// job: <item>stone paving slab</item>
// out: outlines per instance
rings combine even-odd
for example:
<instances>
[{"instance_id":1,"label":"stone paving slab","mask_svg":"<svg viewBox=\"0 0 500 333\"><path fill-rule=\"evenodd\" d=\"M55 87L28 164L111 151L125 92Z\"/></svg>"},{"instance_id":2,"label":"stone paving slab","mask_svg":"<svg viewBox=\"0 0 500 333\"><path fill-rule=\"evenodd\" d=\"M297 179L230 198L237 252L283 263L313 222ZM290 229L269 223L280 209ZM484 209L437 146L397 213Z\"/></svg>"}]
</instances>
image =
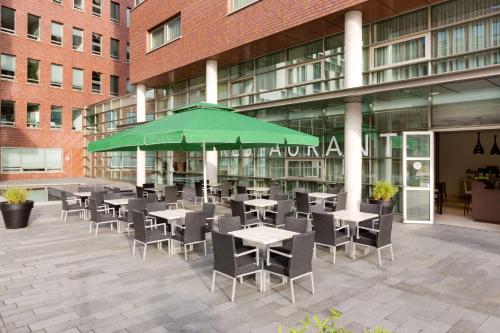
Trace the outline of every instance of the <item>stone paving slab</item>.
<instances>
[{"instance_id":1,"label":"stone paving slab","mask_svg":"<svg viewBox=\"0 0 500 333\"><path fill-rule=\"evenodd\" d=\"M186 263L181 253L170 256L150 246L145 263L139 255L131 256L131 238L103 227L97 238L88 234L88 222L72 215L66 224L59 220L60 205L56 203L33 209L31 225L25 230L6 230L0 221L0 332L193 332L276 332L279 326L294 326L308 314L317 313L324 316L332 306L343 312L341 322L356 333L378 324L396 332L500 332L500 233L441 225L394 225L393 239L396 262L383 260L384 267L378 268L375 251L365 255L360 251L355 262L339 251L336 265L331 264L331 254L321 249L313 263L316 293L312 296L308 279L296 283L296 304L291 304L288 286L279 286L262 293L253 288L238 283L235 304L229 301L231 281L218 275L215 294L210 293L213 259L209 241L209 254L205 258L201 247L195 247ZM220 206L216 214L228 214L227 208ZM200 209L199 205L187 204L190 209ZM251 279L246 279L249 285L255 282Z\"/></svg>"}]
</instances>

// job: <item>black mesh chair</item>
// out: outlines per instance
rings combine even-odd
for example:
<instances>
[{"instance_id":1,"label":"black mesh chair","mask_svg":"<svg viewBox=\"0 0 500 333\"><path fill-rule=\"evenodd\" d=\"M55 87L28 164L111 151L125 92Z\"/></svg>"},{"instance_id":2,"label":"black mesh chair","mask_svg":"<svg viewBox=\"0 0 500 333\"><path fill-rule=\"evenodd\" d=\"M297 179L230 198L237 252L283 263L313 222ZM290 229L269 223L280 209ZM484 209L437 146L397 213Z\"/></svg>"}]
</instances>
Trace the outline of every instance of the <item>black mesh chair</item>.
<instances>
[{"instance_id":1,"label":"black mesh chair","mask_svg":"<svg viewBox=\"0 0 500 333\"><path fill-rule=\"evenodd\" d=\"M203 203L202 210L205 214L206 219L206 223L204 227L205 233L208 233L212 231L215 220L215 204L211 203Z\"/></svg>"},{"instance_id":2,"label":"black mesh chair","mask_svg":"<svg viewBox=\"0 0 500 333\"><path fill-rule=\"evenodd\" d=\"M104 192L104 200L108 200L119 199L121 198L121 193L108 192ZM107 203L103 204L108 208L108 214L112 209L115 213L115 215L120 213L120 205L115 205Z\"/></svg>"},{"instance_id":3,"label":"black mesh chair","mask_svg":"<svg viewBox=\"0 0 500 333\"><path fill-rule=\"evenodd\" d=\"M218 227L219 225L219 232L226 234L230 232L240 230L241 226L240 218L236 216L235 217L231 216L224 216L220 217ZM247 246L243 244L243 240L239 238L235 238L235 245L237 253L245 252L253 249L256 247Z\"/></svg>"},{"instance_id":4,"label":"black mesh chair","mask_svg":"<svg viewBox=\"0 0 500 333\"><path fill-rule=\"evenodd\" d=\"M98 212L102 212L109 213L110 209L109 205L105 204L104 203L105 198L104 196L106 192L104 191L93 191L95 192L91 192L91 194L86 203L87 208L90 209L89 206L88 202L90 198L94 199L96 203Z\"/></svg>"},{"instance_id":5,"label":"black mesh chair","mask_svg":"<svg viewBox=\"0 0 500 333\"><path fill-rule=\"evenodd\" d=\"M347 200L347 192L339 192L334 200L325 202L326 211L331 212L343 210L348 209L346 208Z\"/></svg>"},{"instance_id":6,"label":"black mesh chair","mask_svg":"<svg viewBox=\"0 0 500 333\"><path fill-rule=\"evenodd\" d=\"M287 217L285 220L284 230L296 232L302 234L307 232L308 222L306 218ZM291 253L293 240L288 239L283 241L281 246L272 248L278 251L285 253Z\"/></svg>"},{"instance_id":7,"label":"black mesh chair","mask_svg":"<svg viewBox=\"0 0 500 333\"><path fill-rule=\"evenodd\" d=\"M153 188L155 187L155 184L153 183L144 183L143 186L144 189Z\"/></svg>"},{"instance_id":8,"label":"black mesh chair","mask_svg":"<svg viewBox=\"0 0 500 333\"><path fill-rule=\"evenodd\" d=\"M268 249L269 253L277 254L277 256L268 256L269 260L264 268L271 274L277 275L288 280L289 285L290 283L291 299L292 303L295 303L294 289L293 284L294 280L307 276L310 276L311 282L311 293L314 294L314 284L312 268L312 260L315 236L315 232L313 231L308 233L296 235L293 237L292 244L292 249L291 253L285 253L272 249Z\"/></svg>"},{"instance_id":9,"label":"black mesh chair","mask_svg":"<svg viewBox=\"0 0 500 333\"><path fill-rule=\"evenodd\" d=\"M206 241L205 234L204 230L206 222L205 213L202 211L198 212L190 212L185 215L185 225L183 226L177 224L173 224L171 239L180 243L183 247L185 259L187 263L187 252L188 246L191 246L195 244L203 243L204 247L204 251L205 257L207 254Z\"/></svg>"},{"instance_id":10,"label":"black mesh chair","mask_svg":"<svg viewBox=\"0 0 500 333\"><path fill-rule=\"evenodd\" d=\"M151 222L151 224L157 224L155 225L164 224L167 231L171 233L171 228L169 223L167 219L165 219L158 217L150 215L150 213L158 211L163 211L168 209L164 201L158 202L159 201L155 202L147 202L147 210L146 208L147 215L146 222Z\"/></svg>"},{"instance_id":11,"label":"black mesh chair","mask_svg":"<svg viewBox=\"0 0 500 333\"><path fill-rule=\"evenodd\" d=\"M292 215L293 201L291 200L281 200L283 201L278 201L276 211L270 210L264 210L264 214L262 223L268 225L273 226L278 228L284 226L286 217Z\"/></svg>"},{"instance_id":12,"label":"black mesh chair","mask_svg":"<svg viewBox=\"0 0 500 333\"><path fill-rule=\"evenodd\" d=\"M245 193L246 194L235 194L234 196L234 200L241 201L245 201L249 200L249 195Z\"/></svg>"},{"instance_id":13,"label":"black mesh chair","mask_svg":"<svg viewBox=\"0 0 500 333\"><path fill-rule=\"evenodd\" d=\"M378 227L378 223L380 219L380 216L382 212L382 209L380 205L367 203L361 203L360 206L360 212L369 213L378 215L378 217L370 220L360 222L359 225L366 227L374 228Z\"/></svg>"},{"instance_id":14,"label":"black mesh chair","mask_svg":"<svg viewBox=\"0 0 500 333\"><path fill-rule=\"evenodd\" d=\"M276 200L275 197L276 194L280 194L281 192L281 187L278 185L274 184L270 186L269 192L270 193L261 195L261 198L266 198L272 200Z\"/></svg>"},{"instance_id":15,"label":"black mesh chair","mask_svg":"<svg viewBox=\"0 0 500 333\"><path fill-rule=\"evenodd\" d=\"M178 199L182 199L182 194L184 187L184 183L177 182L176 184L175 182L176 190L178 195Z\"/></svg>"},{"instance_id":16,"label":"black mesh chair","mask_svg":"<svg viewBox=\"0 0 500 333\"><path fill-rule=\"evenodd\" d=\"M177 199L178 198L177 193L177 187L175 186L167 186L164 191L165 199L165 203L168 207L173 206L175 206L176 210L178 208L178 204Z\"/></svg>"},{"instance_id":17,"label":"black mesh chair","mask_svg":"<svg viewBox=\"0 0 500 333\"><path fill-rule=\"evenodd\" d=\"M388 247L390 248L391 261L394 261L393 251L391 237L394 213L390 213L392 214L381 215L378 228L370 228L358 225L356 231L356 235L353 240L352 252L352 258L355 259L355 247L357 244L365 246L368 248L372 247L377 249L379 266L382 266L381 254L381 250Z\"/></svg>"},{"instance_id":18,"label":"black mesh chair","mask_svg":"<svg viewBox=\"0 0 500 333\"><path fill-rule=\"evenodd\" d=\"M144 244L143 257L142 259L145 260L147 248L147 245L152 244L157 244L160 251L162 242L168 241L168 252L170 255L170 235L167 231L164 225L153 225L145 226L145 215L143 211L131 210L129 214L131 213L135 231L134 234L133 249L132 254L135 255L136 242Z\"/></svg>"},{"instance_id":19,"label":"black mesh chair","mask_svg":"<svg viewBox=\"0 0 500 333\"><path fill-rule=\"evenodd\" d=\"M62 204L61 217L59 218L63 219L64 217L64 222L68 221L67 220L68 213L79 213L81 218L84 218L85 212L85 207L81 205L81 200L75 197L69 197L67 193L68 192L62 191L61 194L61 200Z\"/></svg>"},{"instance_id":20,"label":"black mesh chair","mask_svg":"<svg viewBox=\"0 0 500 333\"><path fill-rule=\"evenodd\" d=\"M260 285L260 291L262 291L263 282L262 273L262 269L259 263L258 249L254 249L244 252L237 253L235 245L235 238L231 235L212 231L212 237L214 256L214 266L211 291L213 294L215 287L216 274L220 274L233 280L231 298L231 302L234 302L236 284L236 280L241 279L245 276L255 274L257 281L257 274L261 274ZM250 255L255 253L255 258Z\"/></svg>"},{"instance_id":21,"label":"black mesh chair","mask_svg":"<svg viewBox=\"0 0 500 333\"><path fill-rule=\"evenodd\" d=\"M200 204L203 203L204 199L203 187L203 183L198 181L199 182L195 182L195 205L198 201L198 199L200 200ZM208 192L207 190L207 194L208 196Z\"/></svg>"},{"instance_id":22,"label":"black mesh chair","mask_svg":"<svg viewBox=\"0 0 500 333\"><path fill-rule=\"evenodd\" d=\"M114 223L119 223L118 219L115 217L114 212L111 214L101 211L103 210L99 210L95 199L89 197L88 204L89 202L90 218L89 233L93 232L92 231L92 226L95 225L95 237L98 233L98 229L100 225L109 225L112 231Z\"/></svg>"},{"instance_id":23,"label":"black mesh chair","mask_svg":"<svg viewBox=\"0 0 500 333\"><path fill-rule=\"evenodd\" d=\"M295 192L296 217L303 216L305 215L308 220L310 219L310 205L308 193L302 192Z\"/></svg>"},{"instance_id":24,"label":"black mesh chair","mask_svg":"<svg viewBox=\"0 0 500 333\"><path fill-rule=\"evenodd\" d=\"M138 199L146 197L144 195L144 191L143 187L139 186L136 186L136 194Z\"/></svg>"},{"instance_id":25,"label":"black mesh chair","mask_svg":"<svg viewBox=\"0 0 500 333\"><path fill-rule=\"evenodd\" d=\"M231 182L224 182L221 184L221 188L218 190L217 195L218 199L219 197L219 201L221 204L223 200L231 200L232 185Z\"/></svg>"},{"instance_id":26,"label":"black mesh chair","mask_svg":"<svg viewBox=\"0 0 500 333\"><path fill-rule=\"evenodd\" d=\"M326 193L338 195L340 193L341 189L335 185L336 186L330 186L333 184L329 184L326 190ZM333 197L325 199L325 207L329 207L331 208L335 207L336 201L337 203L337 199L336 197Z\"/></svg>"},{"instance_id":27,"label":"black mesh chair","mask_svg":"<svg viewBox=\"0 0 500 333\"><path fill-rule=\"evenodd\" d=\"M261 220L259 219L257 210L253 210L245 211L245 206L243 201L235 200L231 200L231 208L232 216L239 216L240 218L241 227L246 228L252 226L257 226L261 224Z\"/></svg>"},{"instance_id":28,"label":"black mesh chair","mask_svg":"<svg viewBox=\"0 0 500 333\"><path fill-rule=\"evenodd\" d=\"M131 232L132 228L133 230L133 220L132 216L131 211L134 210L142 212L146 212L147 210L147 200L144 198L133 198L128 200L128 205L127 203L128 210L125 214L125 215L118 218L119 222L118 223L120 224L125 223L127 227L126 231L127 231L130 236Z\"/></svg>"},{"instance_id":29,"label":"black mesh chair","mask_svg":"<svg viewBox=\"0 0 500 333\"><path fill-rule=\"evenodd\" d=\"M158 201L157 198L157 196L155 192L149 192L146 194L146 198L148 202L154 202Z\"/></svg>"},{"instance_id":30,"label":"black mesh chair","mask_svg":"<svg viewBox=\"0 0 500 333\"><path fill-rule=\"evenodd\" d=\"M312 221L313 229L316 233L314 244L314 256L316 259L316 247L319 245L328 247L333 256L333 264L336 264L336 251L338 246L345 245L350 242L350 234L349 225L346 225L336 228L333 214L323 213L312 213L313 217Z\"/></svg>"},{"instance_id":31,"label":"black mesh chair","mask_svg":"<svg viewBox=\"0 0 500 333\"><path fill-rule=\"evenodd\" d=\"M248 194L246 186L240 185L239 184L236 188L236 194Z\"/></svg>"}]
</instances>

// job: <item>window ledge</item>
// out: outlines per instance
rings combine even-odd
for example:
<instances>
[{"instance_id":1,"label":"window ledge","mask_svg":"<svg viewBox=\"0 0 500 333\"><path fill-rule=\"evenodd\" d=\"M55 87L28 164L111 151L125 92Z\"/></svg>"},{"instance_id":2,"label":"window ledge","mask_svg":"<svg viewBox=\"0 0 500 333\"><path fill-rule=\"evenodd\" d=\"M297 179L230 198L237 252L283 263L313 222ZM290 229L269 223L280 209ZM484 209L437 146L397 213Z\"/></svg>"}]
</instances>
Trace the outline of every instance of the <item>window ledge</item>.
<instances>
[{"instance_id":1,"label":"window ledge","mask_svg":"<svg viewBox=\"0 0 500 333\"><path fill-rule=\"evenodd\" d=\"M171 44L172 43L176 41L181 39L182 37L183 36L179 36L172 40L154 49L149 50L145 53L147 54L151 53L164 47Z\"/></svg>"},{"instance_id":2,"label":"window ledge","mask_svg":"<svg viewBox=\"0 0 500 333\"><path fill-rule=\"evenodd\" d=\"M259 1L261 0L254 0L254 1L239 8L235 10L232 10L232 7L230 12L228 12L226 16L229 16L236 13L249 7L253 5Z\"/></svg>"},{"instance_id":3,"label":"window ledge","mask_svg":"<svg viewBox=\"0 0 500 333\"><path fill-rule=\"evenodd\" d=\"M35 39L28 37L26 37L26 39L31 41L41 43L41 41L42 43L41 38Z\"/></svg>"}]
</instances>

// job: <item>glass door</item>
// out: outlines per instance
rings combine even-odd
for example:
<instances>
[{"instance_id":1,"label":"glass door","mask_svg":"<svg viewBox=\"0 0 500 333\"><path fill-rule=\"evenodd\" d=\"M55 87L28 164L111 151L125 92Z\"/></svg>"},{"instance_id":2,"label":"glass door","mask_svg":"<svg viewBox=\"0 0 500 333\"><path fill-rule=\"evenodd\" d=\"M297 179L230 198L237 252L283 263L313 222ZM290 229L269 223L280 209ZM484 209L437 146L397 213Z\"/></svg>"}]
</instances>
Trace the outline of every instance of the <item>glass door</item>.
<instances>
[{"instance_id":1,"label":"glass door","mask_svg":"<svg viewBox=\"0 0 500 333\"><path fill-rule=\"evenodd\" d=\"M405 223L433 223L434 199L434 142L433 132L403 132L403 214Z\"/></svg>"}]
</instances>

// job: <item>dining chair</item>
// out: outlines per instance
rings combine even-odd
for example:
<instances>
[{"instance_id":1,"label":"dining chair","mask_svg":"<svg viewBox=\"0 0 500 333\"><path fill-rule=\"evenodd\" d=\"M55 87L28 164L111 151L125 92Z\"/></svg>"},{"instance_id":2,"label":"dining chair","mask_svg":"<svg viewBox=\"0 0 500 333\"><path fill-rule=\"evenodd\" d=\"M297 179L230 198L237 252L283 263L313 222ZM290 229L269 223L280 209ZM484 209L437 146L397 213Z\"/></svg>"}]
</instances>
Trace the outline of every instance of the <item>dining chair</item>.
<instances>
[{"instance_id":1,"label":"dining chair","mask_svg":"<svg viewBox=\"0 0 500 333\"><path fill-rule=\"evenodd\" d=\"M378 256L378 261L380 268L382 264L381 250L388 247L390 250L391 261L394 261L394 257L391 237L394 213L391 214L381 215L378 228L369 228L364 226L358 225L356 229L356 235L353 239L352 254L353 261L355 258L355 251L356 245L361 245L366 247L367 249L376 247Z\"/></svg>"},{"instance_id":2,"label":"dining chair","mask_svg":"<svg viewBox=\"0 0 500 333\"><path fill-rule=\"evenodd\" d=\"M143 254L142 259L145 260L147 248L148 244L158 244L158 250L162 249L161 248L161 244L166 241L168 244L168 253L171 253L170 239L170 235L167 231L164 225L153 225L145 226L145 215L143 211L131 210L132 217L134 226L134 237L132 254L135 255L136 243L140 243L144 245Z\"/></svg>"},{"instance_id":3,"label":"dining chair","mask_svg":"<svg viewBox=\"0 0 500 333\"><path fill-rule=\"evenodd\" d=\"M103 210L99 210L95 198L89 198L88 203L89 203L90 217L89 233L93 232L92 231L92 226L95 225L95 237L98 233L98 229L100 225L109 225L111 230L113 230L113 224L119 222L115 215L113 210L113 214L108 213Z\"/></svg>"},{"instance_id":4,"label":"dining chair","mask_svg":"<svg viewBox=\"0 0 500 333\"><path fill-rule=\"evenodd\" d=\"M336 264L336 252L338 246L345 245L350 242L350 228L348 224L339 227L335 227L334 215L330 213L313 213L312 222L313 230L316 231L314 243L314 257L316 258L317 245L328 247L333 256L333 264Z\"/></svg>"},{"instance_id":5,"label":"dining chair","mask_svg":"<svg viewBox=\"0 0 500 333\"><path fill-rule=\"evenodd\" d=\"M185 218L185 224L184 226L176 224L172 224L172 231L171 238L172 240L180 243L183 248L183 250L186 263L188 258L187 254L188 252L188 247L198 244L203 243L204 247L204 251L205 257L207 254L206 240L205 236L204 227L206 223L205 213L201 211L197 212L190 212L186 213Z\"/></svg>"},{"instance_id":6,"label":"dining chair","mask_svg":"<svg viewBox=\"0 0 500 333\"><path fill-rule=\"evenodd\" d=\"M235 200L231 200L231 210L232 216L236 216L240 217L240 222L242 227L245 228L252 226L257 226L261 224L261 220L259 218L257 210L253 210L245 211L245 205L243 201Z\"/></svg>"},{"instance_id":7,"label":"dining chair","mask_svg":"<svg viewBox=\"0 0 500 333\"><path fill-rule=\"evenodd\" d=\"M285 226L285 221L286 217L294 213L292 212L293 204L293 200L284 200L282 201L278 201L276 210L264 210L264 214L262 222L263 224L272 226L277 228Z\"/></svg>"}]
</instances>

